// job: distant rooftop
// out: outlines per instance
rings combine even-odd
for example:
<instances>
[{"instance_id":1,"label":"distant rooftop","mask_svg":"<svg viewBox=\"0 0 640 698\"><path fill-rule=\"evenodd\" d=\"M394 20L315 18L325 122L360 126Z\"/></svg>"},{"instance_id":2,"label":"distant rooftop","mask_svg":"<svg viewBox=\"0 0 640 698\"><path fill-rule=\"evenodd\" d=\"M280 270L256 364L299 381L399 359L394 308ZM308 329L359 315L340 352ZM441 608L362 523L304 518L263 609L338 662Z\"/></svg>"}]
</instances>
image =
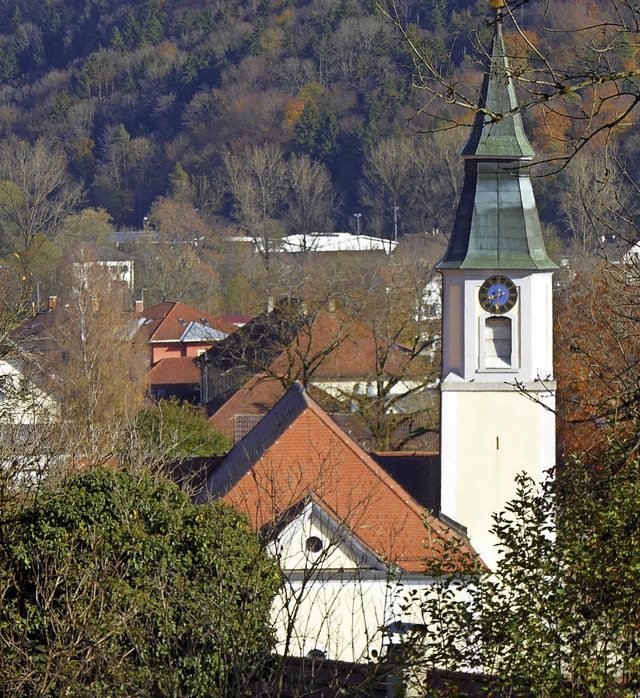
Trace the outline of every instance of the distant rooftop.
<instances>
[{"instance_id":1,"label":"distant rooftop","mask_svg":"<svg viewBox=\"0 0 640 698\"><path fill-rule=\"evenodd\" d=\"M130 242L136 243L145 241L152 242L158 242L161 236L158 232L147 230L136 230L132 231L114 231L112 235L112 239L117 245Z\"/></svg>"},{"instance_id":2,"label":"distant rooftop","mask_svg":"<svg viewBox=\"0 0 640 698\"><path fill-rule=\"evenodd\" d=\"M281 252L295 253L306 252L337 252L346 251L350 252L377 251L388 253L394 250L397 245L397 241L365 235L358 235L347 232L315 232L306 234L294 234L272 241L274 248ZM249 236L235 236L226 238L227 242L244 243L260 246L260 240Z\"/></svg>"},{"instance_id":3,"label":"distant rooftop","mask_svg":"<svg viewBox=\"0 0 640 698\"><path fill-rule=\"evenodd\" d=\"M284 237L280 242L280 247L283 251L296 253L305 251L324 252L347 251L382 251L388 253L394 250L397 245L396 241L365 235L356 235L346 232L316 232L308 234L295 234Z\"/></svg>"}]
</instances>

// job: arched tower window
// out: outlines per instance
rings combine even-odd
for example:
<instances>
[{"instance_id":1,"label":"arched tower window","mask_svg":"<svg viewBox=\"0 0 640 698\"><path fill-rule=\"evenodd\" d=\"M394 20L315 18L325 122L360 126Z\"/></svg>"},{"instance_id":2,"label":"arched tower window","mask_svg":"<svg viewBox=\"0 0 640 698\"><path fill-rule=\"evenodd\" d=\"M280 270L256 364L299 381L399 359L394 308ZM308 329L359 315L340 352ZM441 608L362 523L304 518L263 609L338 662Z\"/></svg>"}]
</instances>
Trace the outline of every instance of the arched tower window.
<instances>
[{"instance_id":1,"label":"arched tower window","mask_svg":"<svg viewBox=\"0 0 640 698\"><path fill-rule=\"evenodd\" d=\"M493 317L486 318L485 323L485 367L489 369L509 368L512 364L512 326L511 319L507 317Z\"/></svg>"}]
</instances>

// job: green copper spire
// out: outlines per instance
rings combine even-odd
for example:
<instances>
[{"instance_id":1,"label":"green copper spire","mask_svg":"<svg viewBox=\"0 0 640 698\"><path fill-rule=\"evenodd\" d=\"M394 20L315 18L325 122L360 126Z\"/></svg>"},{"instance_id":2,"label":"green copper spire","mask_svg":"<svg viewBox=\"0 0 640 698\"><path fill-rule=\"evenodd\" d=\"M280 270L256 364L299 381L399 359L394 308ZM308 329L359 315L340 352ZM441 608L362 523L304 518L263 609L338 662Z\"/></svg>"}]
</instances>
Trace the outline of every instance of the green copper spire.
<instances>
[{"instance_id":1,"label":"green copper spire","mask_svg":"<svg viewBox=\"0 0 640 698\"><path fill-rule=\"evenodd\" d=\"M551 270L557 268L546 252L529 174L528 163L535 153L525 134L520 114L516 113L497 122L484 114L477 114L471 135L460 152L465 160L465 178L448 250L445 256L437 265L437 269ZM518 104L511 78L502 33L503 10L501 0L491 0L496 12L495 31L490 59L486 69L480 96L480 105L495 114L502 114L518 108Z\"/></svg>"},{"instance_id":2,"label":"green copper spire","mask_svg":"<svg viewBox=\"0 0 640 698\"><path fill-rule=\"evenodd\" d=\"M535 153L524 131L521 115L517 113L498 121L493 121L489 114L477 113L471 134L460 153L465 157L533 158ZM513 84L510 75L510 69L502 33L502 13L498 8L496 15L493 43L490 59L485 71L479 102L479 106L497 115L502 115L518 108L518 104Z\"/></svg>"}]
</instances>

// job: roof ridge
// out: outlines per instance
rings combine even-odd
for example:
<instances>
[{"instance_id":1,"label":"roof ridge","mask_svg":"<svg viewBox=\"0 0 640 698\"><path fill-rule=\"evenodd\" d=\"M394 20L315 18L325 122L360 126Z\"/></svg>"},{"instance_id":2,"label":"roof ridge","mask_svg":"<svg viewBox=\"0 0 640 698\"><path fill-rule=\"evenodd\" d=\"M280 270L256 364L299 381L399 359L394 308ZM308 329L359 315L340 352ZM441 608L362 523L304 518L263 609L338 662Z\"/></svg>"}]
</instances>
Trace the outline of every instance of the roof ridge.
<instances>
[{"instance_id":1,"label":"roof ridge","mask_svg":"<svg viewBox=\"0 0 640 698\"><path fill-rule=\"evenodd\" d=\"M329 416L305 390L308 406L343 442L394 494L398 498L413 509L414 513L442 523L439 519L431 514L423 507L393 478L353 439L335 422ZM400 495L406 495L406 499Z\"/></svg>"},{"instance_id":2,"label":"roof ridge","mask_svg":"<svg viewBox=\"0 0 640 698\"><path fill-rule=\"evenodd\" d=\"M212 474L221 473L225 466L232 471L226 483L218 483L217 491L211 491L208 486L209 495L221 496L236 483L229 485L229 481L238 481L241 476L240 472L244 473L271 447L286 430L304 411L308 403L308 397L300 384L296 380L268 413L232 448Z\"/></svg>"},{"instance_id":3,"label":"roof ridge","mask_svg":"<svg viewBox=\"0 0 640 698\"><path fill-rule=\"evenodd\" d=\"M182 328L178 341L182 341L183 337L191 325L201 326L217 332L221 332L228 335L234 331L232 325L214 313L210 313L180 301L165 301L152 307L154 308L164 305L168 306L166 313L157 319L157 326L149 337L149 342L169 341L168 337L160 337L165 331L169 334L171 340L175 340L174 323Z\"/></svg>"},{"instance_id":4,"label":"roof ridge","mask_svg":"<svg viewBox=\"0 0 640 698\"><path fill-rule=\"evenodd\" d=\"M177 301L164 301L160 304L156 304L159 305L167 304L170 306L165 314L158 318L156 327L150 335L148 341L151 342L153 341L154 337L169 315L172 311ZM151 307L157 307L156 305Z\"/></svg>"}]
</instances>

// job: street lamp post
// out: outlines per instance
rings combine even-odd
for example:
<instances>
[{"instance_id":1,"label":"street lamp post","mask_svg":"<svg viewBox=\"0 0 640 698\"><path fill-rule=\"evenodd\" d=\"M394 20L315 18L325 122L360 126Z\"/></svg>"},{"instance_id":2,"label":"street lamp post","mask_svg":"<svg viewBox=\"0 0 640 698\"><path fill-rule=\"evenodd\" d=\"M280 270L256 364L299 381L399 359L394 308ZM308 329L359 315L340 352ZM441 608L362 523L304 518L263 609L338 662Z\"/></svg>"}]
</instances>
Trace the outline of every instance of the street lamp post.
<instances>
[{"instance_id":1,"label":"street lamp post","mask_svg":"<svg viewBox=\"0 0 640 698\"><path fill-rule=\"evenodd\" d=\"M357 235L360 235L360 229L362 213L354 213L353 216L356 220L356 231Z\"/></svg>"}]
</instances>

